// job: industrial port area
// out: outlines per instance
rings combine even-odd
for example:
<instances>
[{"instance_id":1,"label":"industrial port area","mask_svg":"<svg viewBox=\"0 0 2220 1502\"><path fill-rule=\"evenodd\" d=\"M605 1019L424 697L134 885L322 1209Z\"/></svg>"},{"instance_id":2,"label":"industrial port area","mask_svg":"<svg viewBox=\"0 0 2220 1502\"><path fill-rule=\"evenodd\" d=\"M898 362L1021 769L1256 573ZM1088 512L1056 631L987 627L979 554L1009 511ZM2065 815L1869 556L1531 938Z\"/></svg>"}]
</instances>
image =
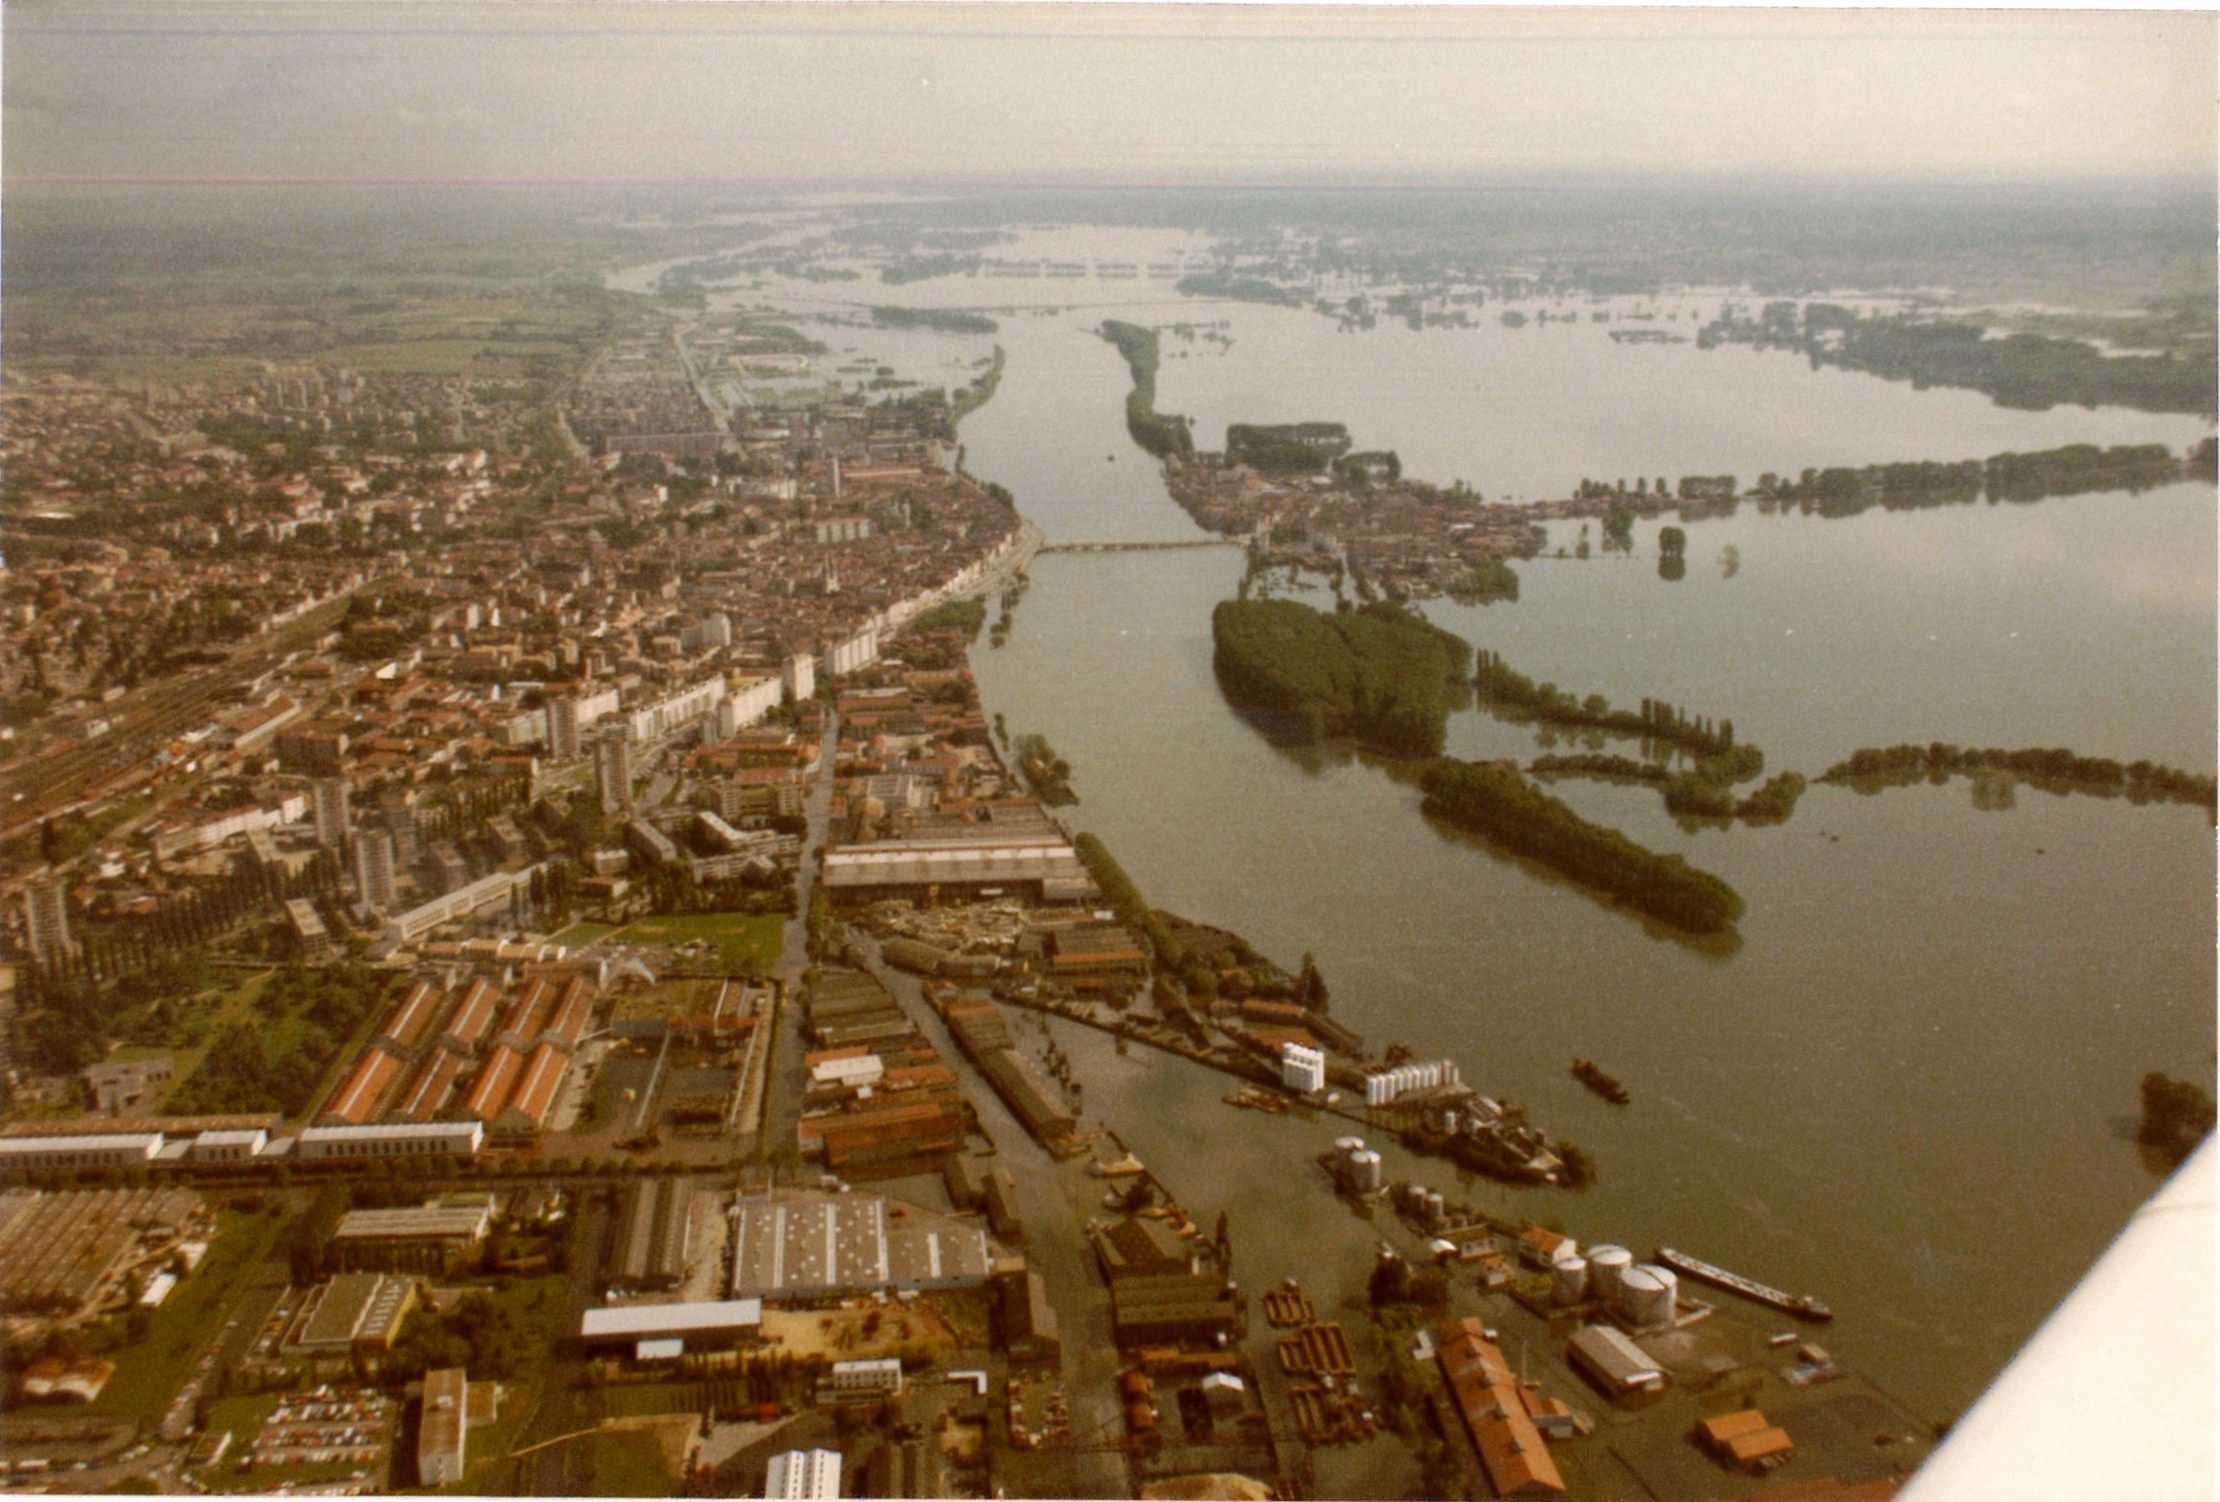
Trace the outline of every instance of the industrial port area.
<instances>
[{"instance_id":1,"label":"industrial port area","mask_svg":"<svg viewBox=\"0 0 2220 1502\"><path fill-rule=\"evenodd\" d=\"M595 926L441 925L383 955L389 989L304 1115L39 1114L4 1128L0 1217L14 1391L1 1433L9 1487L98 1486L135 1474L187 1490L589 1490L605 1464L626 1488L753 1496L801 1485L834 1495L1350 1495L1385 1477L1435 1496L1746 1495L1805 1480L1800 1496L1881 1497L1925 1454L1933 1435L1811 1337L1826 1308L1662 1247L1649 1257L1459 1203L1461 1182L1564 1186L1582 1155L1445 1060L1374 1051L1329 1013L1324 976L1280 967L1237 935L1145 906L1109 853L1041 806L977 706L961 617L920 621L798 706L787 728L726 739L740 755L795 769L797 907L775 961L725 973L714 952ZM1088 1097L1088 1065L1106 1047L1202 1099L1228 1132L1270 1134L1310 1186L1309 1211L1362 1229L1290 1256L1291 1230L1214 1200L1194 1162L1151 1162ZM603 767L600 788L621 809L634 788Z\"/></svg>"}]
</instances>

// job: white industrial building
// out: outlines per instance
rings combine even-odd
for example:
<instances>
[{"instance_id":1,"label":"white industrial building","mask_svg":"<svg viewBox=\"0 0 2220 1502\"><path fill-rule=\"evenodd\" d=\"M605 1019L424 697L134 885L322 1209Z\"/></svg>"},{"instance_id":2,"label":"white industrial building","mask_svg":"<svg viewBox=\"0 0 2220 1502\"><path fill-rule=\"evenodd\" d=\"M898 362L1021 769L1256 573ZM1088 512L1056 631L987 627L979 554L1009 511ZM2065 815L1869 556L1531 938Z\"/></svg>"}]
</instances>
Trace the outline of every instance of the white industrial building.
<instances>
[{"instance_id":1,"label":"white industrial building","mask_svg":"<svg viewBox=\"0 0 2220 1502\"><path fill-rule=\"evenodd\" d=\"M1373 1107L1385 1105L1405 1095L1461 1085L1461 1074L1454 1061L1445 1059L1422 1063L1412 1062L1392 1067L1369 1070L1366 1075L1366 1105Z\"/></svg>"},{"instance_id":2,"label":"white industrial building","mask_svg":"<svg viewBox=\"0 0 2220 1502\"><path fill-rule=\"evenodd\" d=\"M148 1163L161 1152L165 1138L158 1132L40 1136L0 1138L0 1170L36 1171L57 1169L106 1168Z\"/></svg>"},{"instance_id":3,"label":"white industrial building","mask_svg":"<svg viewBox=\"0 0 2220 1502\"><path fill-rule=\"evenodd\" d=\"M766 1482L765 1498L785 1502L795 1499L836 1499L840 1496L841 1456L836 1450L784 1451L771 1459Z\"/></svg>"},{"instance_id":4,"label":"white industrial building","mask_svg":"<svg viewBox=\"0 0 2220 1502\"><path fill-rule=\"evenodd\" d=\"M486 1132L482 1122L468 1121L313 1127L302 1130L295 1141L294 1155L304 1159L353 1159L438 1156L468 1157L481 1150Z\"/></svg>"},{"instance_id":5,"label":"white industrial building","mask_svg":"<svg viewBox=\"0 0 2220 1502\"><path fill-rule=\"evenodd\" d=\"M1306 1095L1323 1092L1326 1082L1326 1059L1323 1050L1289 1042L1282 1045L1280 1058L1281 1080L1287 1088Z\"/></svg>"},{"instance_id":6,"label":"white industrial building","mask_svg":"<svg viewBox=\"0 0 2220 1502\"><path fill-rule=\"evenodd\" d=\"M877 1395L899 1395L903 1390L903 1375L899 1358L835 1361L824 1385L837 1401Z\"/></svg>"},{"instance_id":7,"label":"white industrial building","mask_svg":"<svg viewBox=\"0 0 2220 1502\"><path fill-rule=\"evenodd\" d=\"M728 1347L759 1332L762 1321L762 1302L759 1297L671 1304L631 1304L587 1310L582 1317L580 1339L590 1349L632 1347L636 1353L674 1341L681 1342L681 1349L701 1350Z\"/></svg>"}]
</instances>

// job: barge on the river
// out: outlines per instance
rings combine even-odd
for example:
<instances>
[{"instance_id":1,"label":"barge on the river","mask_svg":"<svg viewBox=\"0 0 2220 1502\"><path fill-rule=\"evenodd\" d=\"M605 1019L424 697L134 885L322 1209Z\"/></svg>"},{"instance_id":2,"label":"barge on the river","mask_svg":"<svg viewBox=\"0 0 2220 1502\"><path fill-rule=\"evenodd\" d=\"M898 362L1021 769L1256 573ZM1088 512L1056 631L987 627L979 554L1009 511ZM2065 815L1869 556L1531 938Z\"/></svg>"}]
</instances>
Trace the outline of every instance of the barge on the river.
<instances>
[{"instance_id":1,"label":"barge on the river","mask_svg":"<svg viewBox=\"0 0 2220 1502\"><path fill-rule=\"evenodd\" d=\"M1825 1322L1834 1318L1831 1308L1814 1297L1792 1295L1660 1245L1655 1254L1656 1262L1681 1274L1810 1321Z\"/></svg>"}]
</instances>

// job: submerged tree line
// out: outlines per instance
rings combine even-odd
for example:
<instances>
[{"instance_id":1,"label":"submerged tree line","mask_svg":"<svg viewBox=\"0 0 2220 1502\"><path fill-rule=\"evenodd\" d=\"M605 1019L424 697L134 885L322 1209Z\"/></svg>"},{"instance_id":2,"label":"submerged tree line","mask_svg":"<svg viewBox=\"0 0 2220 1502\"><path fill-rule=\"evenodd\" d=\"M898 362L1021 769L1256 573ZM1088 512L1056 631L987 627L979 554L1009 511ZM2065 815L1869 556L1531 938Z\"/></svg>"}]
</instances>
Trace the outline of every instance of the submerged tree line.
<instances>
[{"instance_id":1,"label":"submerged tree line","mask_svg":"<svg viewBox=\"0 0 2220 1502\"><path fill-rule=\"evenodd\" d=\"M1344 738L1386 756L1419 760L1426 811L1676 928L1705 935L1729 931L1744 907L1724 880L1586 819L1529 780L1574 776L1658 787L1668 811L1683 819L1780 823L1792 815L1808 783L1802 773L1782 770L1747 792L1740 789L1766 772L1762 750L1735 737L1734 725L1653 696L1631 710L1530 679L1484 648L1467 678L1470 645L1402 605L1385 602L1325 611L1288 599L1233 599L1213 609L1214 669L1227 700L1275 740L1299 746ZM1941 744L1860 750L1818 780L1866 789L1987 772L2026 780L2050 790L2214 806L2214 779L2145 761L2124 763L2058 750L1968 750ZM1537 756L1524 771L1509 762L1469 762L1441 755L1448 712L1461 706L1468 683L1491 711L1504 717L1641 740L1643 758L1593 752Z\"/></svg>"}]
</instances>

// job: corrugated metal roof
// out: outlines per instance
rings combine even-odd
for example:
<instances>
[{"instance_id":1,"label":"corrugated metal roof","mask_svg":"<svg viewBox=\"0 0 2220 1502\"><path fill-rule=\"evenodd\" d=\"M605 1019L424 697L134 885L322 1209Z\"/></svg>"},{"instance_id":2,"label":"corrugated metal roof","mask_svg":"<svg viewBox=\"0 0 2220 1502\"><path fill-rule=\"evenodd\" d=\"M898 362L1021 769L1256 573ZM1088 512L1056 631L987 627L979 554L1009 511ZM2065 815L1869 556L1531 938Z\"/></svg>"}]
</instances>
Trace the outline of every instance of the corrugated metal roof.
<instances>
[{"instance_id":1,"label":"corrugated metal roof","mask_svg":"<svg viewBox=\"0 0 2220 1502\"><path fill-rule=\"evenodd\" d=\"M760 1326L763 1302L758 1297L722 1301L619 1306L588 1310L582 1316L581 1337L590 1340L638 1339L694 1333L712 1333Z\"/></svg>"}]
</instances>

